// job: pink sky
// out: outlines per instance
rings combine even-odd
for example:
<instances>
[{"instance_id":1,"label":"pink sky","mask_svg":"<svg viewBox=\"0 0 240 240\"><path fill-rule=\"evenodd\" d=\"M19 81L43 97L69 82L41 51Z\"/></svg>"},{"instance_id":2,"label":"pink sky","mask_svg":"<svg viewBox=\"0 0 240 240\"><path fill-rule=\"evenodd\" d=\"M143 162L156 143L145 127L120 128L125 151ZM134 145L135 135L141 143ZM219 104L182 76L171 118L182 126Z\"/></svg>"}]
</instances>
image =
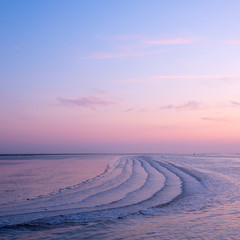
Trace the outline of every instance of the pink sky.
<instances>
[{"instance_id":1,"label":"pink sky","mask_svg":"<svg viewBox=\"0 0 240 240\"><path fill-rule=\"evenodd\" d=\"M14 7L9 3L2 4L3 11L0 17L4 24L0 28L3 37L0 40L1 51L0 126L0 153L115 152L239 152L240 128L240 32L237 25L240 21L239 8L229 2L204 1L186 6L179 1L174 3L149 1L140 4L136 1L124 1L104 6L98 1L94 7L88 2L62 2L54 12L55 4L51 1L47 9L36 3L18 3Z\"/></svg>"}]
</instances>

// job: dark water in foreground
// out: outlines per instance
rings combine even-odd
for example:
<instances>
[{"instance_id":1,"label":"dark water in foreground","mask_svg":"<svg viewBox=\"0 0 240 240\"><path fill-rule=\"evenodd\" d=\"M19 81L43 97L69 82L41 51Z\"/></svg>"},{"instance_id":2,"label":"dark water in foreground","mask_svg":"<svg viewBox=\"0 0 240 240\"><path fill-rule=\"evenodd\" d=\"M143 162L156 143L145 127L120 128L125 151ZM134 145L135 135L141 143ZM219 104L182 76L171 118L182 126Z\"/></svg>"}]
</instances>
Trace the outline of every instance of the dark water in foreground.
<instances>
[{"instance_id":1,"label":"dark water in foreground","mask_svg":"<svg viewBox=\"0 0 240 240\"><path fill-rule=\"evenodd\" d=\"M0 239L240 239L240 155L235 154L227 155L221 154L181 155L166 154L142 155L81 155L73 155L0 156L0 168L3 173L0 177Z\"/></svg>"}]
</instances>

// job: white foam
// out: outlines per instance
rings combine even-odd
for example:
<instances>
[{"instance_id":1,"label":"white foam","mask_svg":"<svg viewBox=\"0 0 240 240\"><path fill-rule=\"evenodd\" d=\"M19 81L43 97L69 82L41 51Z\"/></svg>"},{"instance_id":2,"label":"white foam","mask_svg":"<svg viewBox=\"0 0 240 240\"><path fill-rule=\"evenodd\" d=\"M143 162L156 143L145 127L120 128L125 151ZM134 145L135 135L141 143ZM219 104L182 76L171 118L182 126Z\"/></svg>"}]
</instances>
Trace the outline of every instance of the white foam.
<instances>
[{"instance_id":1,"label":"white foam","mask_svg":"<svg viewBox=\"0 0 240 240\"><path fill-rule=\"evenodd\" d=\"M61 222L64 218L64 221L86 221L90 219L98 219L101 217L116 217L123 216L158 206L158 207L173 201L186 192L189 194L193 193L196 187L201 190L198 185L202 185L199 181L185 169L161 160L142 156L129 156L123 157L109 165L104 173L83 183L78 184L73 187L60 192L52 196L48 196L41 198L37 198L30 201L19 204L12 204L4 208L0 207L0 220L2 225L24 223L32 221L49 222Z\"/></svg>"}]
</instances>

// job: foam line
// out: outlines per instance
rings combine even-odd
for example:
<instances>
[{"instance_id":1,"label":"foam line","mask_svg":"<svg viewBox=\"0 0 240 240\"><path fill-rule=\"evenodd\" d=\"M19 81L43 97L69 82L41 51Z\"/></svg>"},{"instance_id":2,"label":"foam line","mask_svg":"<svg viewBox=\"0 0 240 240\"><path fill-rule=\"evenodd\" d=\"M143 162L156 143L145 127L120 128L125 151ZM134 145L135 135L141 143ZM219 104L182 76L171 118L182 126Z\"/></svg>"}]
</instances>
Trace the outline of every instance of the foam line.
<instances>
[{"instance_id":1,"label":"foam line","mask_svg":"<svg viewBox=\"0 0 240 240\"><path fill-rule=\"evenodd\" d=\"M66 189L52 196L48 196L34 199L26 203L10 204L7 209L0 205L0 226L16 224L23 224L28 222L32 222L41 224L46 223L56 223L76 221L78 222L91 221L102 219L115 218L120 216L124 216L152 208L161 207L183 197L193 194L201 192L203 186L200 181L190 170L167 161L167 159L157 161L153 157L139 156L122 157L122 158L108 166L104 173L82 183L76 185L72 188Z\"/></svg>"}]
</instances>

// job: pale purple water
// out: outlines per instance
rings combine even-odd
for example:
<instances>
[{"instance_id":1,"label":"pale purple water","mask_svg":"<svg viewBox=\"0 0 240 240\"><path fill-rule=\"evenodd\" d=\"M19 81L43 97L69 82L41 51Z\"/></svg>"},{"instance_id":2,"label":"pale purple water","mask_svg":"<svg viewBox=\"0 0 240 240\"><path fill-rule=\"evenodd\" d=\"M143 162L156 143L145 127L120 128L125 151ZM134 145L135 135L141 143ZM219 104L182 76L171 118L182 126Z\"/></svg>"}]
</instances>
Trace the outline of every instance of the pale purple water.
<instances>
[{"instance_id":1,"label":"pale purple water","mask_svg":"<svg viewBox=\"0 0 240 240\"><path fill-rule=\"evenodd\" d=\"M170 154L139 155L104 155L74 155L0 156L1 177L0 192L0 239L240 239L240 156L236 154L225 154L178 155Z\"/></svg>"},{"instance_id":2,"label":"pale purple water","mask_svg":"<svg viewBox=\"0 0 240 240\"><path fill-rule=\"evenodd\" d=\"M94 177L104 171L111 157L88 155L83 155L10 155L0 156L0 167L1 171L0 180L0 204L12 201L17 201L57 192L59 189L68 187Z\"/></svg>"}]
</instances>

